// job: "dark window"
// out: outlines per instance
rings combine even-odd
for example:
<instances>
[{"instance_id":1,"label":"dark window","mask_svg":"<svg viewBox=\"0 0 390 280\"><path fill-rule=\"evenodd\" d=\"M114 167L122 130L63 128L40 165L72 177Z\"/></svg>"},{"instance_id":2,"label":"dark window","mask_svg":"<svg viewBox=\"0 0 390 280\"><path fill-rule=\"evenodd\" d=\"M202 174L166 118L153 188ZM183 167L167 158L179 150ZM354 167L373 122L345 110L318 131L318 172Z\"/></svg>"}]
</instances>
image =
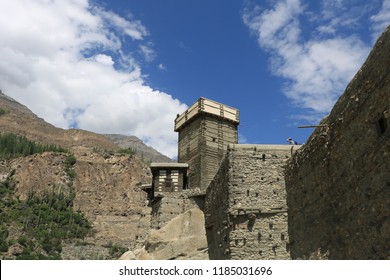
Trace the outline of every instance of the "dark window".
<instances>
[{"instance_id":1,"label":"dark window","mask_svg":"<svg viewBox=\"0 0 390 280\"><path fill-rule=\"evenodd\" d=\"M167 170L166 172L165 185L165 190L163 191L167 192L171 192L172 190L173 184L172 186L171 170Z\"/></svg>"},{"instance_id":2,"label":"dark window","mask_svg":"<svg viewBox=\"0 0 390 280\"><path fill-rule=\"evenodd\" d=\"M172 190L172 185L173 187L172 183L172 179L170 178L166 178L165 181L165 190L163 191L167 192L171 192Z\"/></svg>"}]
</instances>

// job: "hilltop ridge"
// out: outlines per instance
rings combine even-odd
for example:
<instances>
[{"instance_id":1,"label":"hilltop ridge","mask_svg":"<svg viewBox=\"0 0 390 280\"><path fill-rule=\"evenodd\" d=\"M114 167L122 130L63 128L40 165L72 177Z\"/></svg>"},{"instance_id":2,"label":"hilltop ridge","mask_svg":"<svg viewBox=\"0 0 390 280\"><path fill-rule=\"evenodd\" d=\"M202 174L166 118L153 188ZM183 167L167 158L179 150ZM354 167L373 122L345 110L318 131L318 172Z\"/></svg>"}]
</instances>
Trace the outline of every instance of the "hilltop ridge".
<instances>
[{"instance_id":1,"label":"hilltop ridge","mask_svg":"<svg viewBox=\"0 0 390 280\"><path fill-rule=\"evenodd\" d=\"M0 131L12 133L24 136L31 140L46 144L56 144L72 150L81 152L92 149L97 149L116 152L121 149L131 148L137 154L146 162L156 161L154 162L171 161L173 160L162 154L153 148L144 144L140 139L135 136L130 136L115 134L110 134L104 135L80 129L64 129L56 127L36 115L27 107L5 94L0 89L0 109L2 113L0 113Z\"/></svg>"}]
</instances>

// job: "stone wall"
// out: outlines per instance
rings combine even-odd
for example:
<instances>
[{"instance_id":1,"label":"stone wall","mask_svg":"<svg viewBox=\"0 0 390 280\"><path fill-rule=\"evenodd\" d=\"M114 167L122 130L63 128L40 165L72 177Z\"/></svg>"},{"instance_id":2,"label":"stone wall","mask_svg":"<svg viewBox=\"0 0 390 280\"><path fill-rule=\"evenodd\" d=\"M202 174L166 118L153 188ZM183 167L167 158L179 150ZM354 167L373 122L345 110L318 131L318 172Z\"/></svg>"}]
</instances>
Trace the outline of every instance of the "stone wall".
<instances>
[{"instance_id":1,"label":"stone wall","mask_svg":"<svg viewBox=\"0 0 390 280\"><path fill-rule=\"evenodd\" d=\"M194 196L190 190L184 190L183 192L177 193L171 192L158 194L151 203L152 208L151 223L151 229L159 229L166 225L169 221L173 219L179 215L191 209L199 209L203 210L203 206L202 199L197 196Z\"/></svg>"},{"instance_id":2,"label":"stone wall","mask_svg":"<svg viewBox=\"0 0 390 280\"><path fill-rule=\"evenodd\" d=\"M321 126L316 129L302 149L290 160L286 170L286 182L288 203L290 247L292 258L367 259L390 259L390 251L390 121L390 32L388 28L377 42L367 60L348 86L328 117L321 122Z\"/></svg>"},{"instance_id":3,"label":"stone wall","mask_svg":"<svg viewBox=\"0 0 390 280\"><path fill-rule=\"evenodd\" d=\"M289 240L287 226L287 211L284 175L284 163L299 146L275 145L229 145L227 153L214 179L207 189L205 207L205 215L206 231L209 247L209 259L289 259Z\"/></svg>"}]
</instances>

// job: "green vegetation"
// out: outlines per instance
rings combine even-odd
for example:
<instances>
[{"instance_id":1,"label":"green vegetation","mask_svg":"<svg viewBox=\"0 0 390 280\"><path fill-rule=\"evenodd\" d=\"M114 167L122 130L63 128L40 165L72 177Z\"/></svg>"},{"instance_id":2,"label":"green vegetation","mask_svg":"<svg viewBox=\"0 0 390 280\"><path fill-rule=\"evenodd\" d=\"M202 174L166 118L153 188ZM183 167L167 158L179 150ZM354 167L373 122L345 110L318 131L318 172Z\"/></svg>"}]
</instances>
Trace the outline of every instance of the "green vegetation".
<instances>
[{"instance_id":1,"label":"green vegetation","mask_svg":"<svg viewBox=\"0 0 390 280\"><path fill-rule=\"evenodd\" d=\"M7 240L9 233L7 228L3 225L1 225L0 228L0 252L4 252L8 251L9 246Z\"/></svg>"},{"instance_id":2,"label":"green vegetation","mask_svg":"<svg viewBox=\"0 0 390 280\"><path fill-rule=\"evenodd\" d=\"M0 116L7 114L8 112L6 109L0 108Z\"/></svg>"},{"instance_id":3,"label":"green vegetation","mask_svg":"<svg viewBox=\"0 0 390 280\"><path fill-rule=\"evenodd\" d=\"M69 154L64 163L65 165L65 171L68 176L71 180L71 181L76 177L76 173L73 168L76 162L76 158L73 154Z\"/></svg>"},{"instance_id":4,"label":"green vegetation","mask_svg":"<svg viewBox=\"0 0 390 280\"><path fill-rule=\"evenodd\" d=\"M92 234L91 225L87 219L79 212L73 211L73 202L75 195L73 188L73 180L76 175L74 168L76 161L76 157L67 150L55 145L45 145L33 142L22 136L18 136L11 133L0 133L0 160L16 158L49 151L67 154L64 164L65 172L69 178L69 182L66 188L68 191L64 192L62 188L55 186L43 193L38 194L33 192L27 193L27 199L22 201L16 198L14 192L15 186L15 182L13 178L15 171L10 172L6 179L0 182L0 259L6 258L5 252L7 252L11 246L16 246L11 250L17 250L16 259L60 259L62 250L63 241L80 241L89 234Z\"/></svg>"},{"instance_id":5,"label":"green vegetation","mask_svg":"<svg viewBox=\"0 0 390 280\"><path fill-rule=\"evenodd\" d=\"M19 157L23 157L38 153L42 153L48 151L69 153L69 151L61 147L54 145L45 145L36 143L29 140L25 137L16 135L11 133L4 133L0 135L0 159L7 159Z\"/></svg>"},{"instance_id":6,"label":"green vegetation","mask_svg":"<svg viewBox=\"0 0 390 280\"><path fill-rule=\"evenodd\" d=\"M59 188L53 187L53 189L39 196L34 193L30 193L26 201L21 201L14 198L14 184L11 173L0 185L0 252L7 252L10 246L17 243L23 247L23 251L15 258L20 259L61 259L60 254L62 250L62 240L82 239L91 232L91 223L80 213L72 210L74 194L64 194ZM11 229L19 234L12 239L9 233Z\"/></svg>"},{"instance_id":7,"label":"green vegetation","mask_svg":"<svg viewBox=\"0 0 390 280\"><path fill-rule=\"evenodd\" d=\"M118 152L119 154L124 155L135 155L136 153L136 149L132 148L126 148L124 149L120 149Z\"/></svg>"},{"instance_id":8,"label":"green vegetation","mask_svg":"<svg viewBox=\"0 0 390 280\"><path fill-rule=\"evenodd\" d=\"M128 251L128 249L124 247L118 245L114 243L115 244L109 244L109 253L112 258L116 259L120 257L121 255L127 251Z\"/></svg>"}]
</instances>

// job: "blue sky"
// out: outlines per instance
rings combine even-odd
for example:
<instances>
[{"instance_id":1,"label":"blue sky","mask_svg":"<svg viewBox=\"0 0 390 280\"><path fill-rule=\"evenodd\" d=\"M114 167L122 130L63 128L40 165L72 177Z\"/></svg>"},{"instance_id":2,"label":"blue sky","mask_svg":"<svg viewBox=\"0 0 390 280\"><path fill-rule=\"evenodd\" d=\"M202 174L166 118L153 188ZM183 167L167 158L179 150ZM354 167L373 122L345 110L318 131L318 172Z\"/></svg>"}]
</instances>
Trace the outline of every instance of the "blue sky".
<instances>
[{"instance_id":1,"label":"blue sky","mask_svg":"<svg viewBox=\"0 0 390 280\"><path fill-rule=\"evenodd\" d=\"M173 131L173 122L177 113L181 113L201 96L238 108L241 114L240 143L285 144L288 137L304 143L312 129L297 129L298 125L315 124L330 111L339 96L365 60L376 39L390 22L390 0L335 0L319 1L297 0L242 1L234 0L199 0L195 1L173 0L55 0L0 0L0 90L26 105L35 113L54 125L65 128L76 127L102 133L117 133L137 136L166 155L175 157L177 152L177 135Z\"/></svg>"}]
</instances>

